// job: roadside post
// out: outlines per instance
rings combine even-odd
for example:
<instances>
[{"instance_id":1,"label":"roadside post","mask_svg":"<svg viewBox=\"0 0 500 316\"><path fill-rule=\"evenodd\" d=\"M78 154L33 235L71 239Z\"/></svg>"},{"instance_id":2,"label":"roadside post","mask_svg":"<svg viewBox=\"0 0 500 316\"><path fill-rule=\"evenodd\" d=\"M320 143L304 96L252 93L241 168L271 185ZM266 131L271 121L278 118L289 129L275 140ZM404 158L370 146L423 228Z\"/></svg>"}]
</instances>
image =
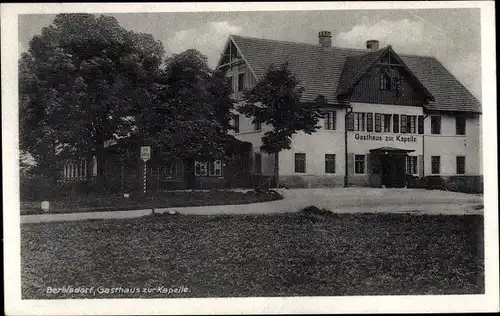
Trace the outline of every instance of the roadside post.
<instances>
[{"instance_id":1,"label":"roadside post","mask_svg":"<svg viewBox=\"0 0 500 316\"><path fill-rule=\"evenodd\" d=\"M151 157L151 147L149 146L141 146L141 158L144 162L143 182L143 192L145 195L147 188L147 162Z\"/></svg>"}]
</instances>

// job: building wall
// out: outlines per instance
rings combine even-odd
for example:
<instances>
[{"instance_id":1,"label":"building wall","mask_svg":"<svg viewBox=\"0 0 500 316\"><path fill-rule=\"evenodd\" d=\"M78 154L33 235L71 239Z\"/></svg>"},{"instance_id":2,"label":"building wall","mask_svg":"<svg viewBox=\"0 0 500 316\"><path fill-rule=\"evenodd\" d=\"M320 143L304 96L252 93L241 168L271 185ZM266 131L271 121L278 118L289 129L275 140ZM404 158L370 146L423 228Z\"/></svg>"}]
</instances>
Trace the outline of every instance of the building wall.
<instances>
[{"instance_id":1,"label":"building wall","mask_svg":"<svg viewBox=\"0 0 500 316\"><path fill-rule=\"evenodd\" d=\"M455 117L448 115L441 115L441 135L436 135L430 134L431 123L430 116L424 121L426 134L425 143L425 175L431 175L431 156L441 156L441 171L439 175L445 176L456 175L456 156L465 156L465 175L482 175L482 164L481 153L482 151L480 139L481 130L480 125L480 117L478 116L467 118L466 125L466 135L456 135L455 128Z\"/></svg>"},{"instance_id":2,"label":"building wall","mask_svg":"<svg viewBox=\"0 0 500 316\"><path fill-rule=\"evenodd\" d=\"M424 119L424 135L418 134L418 121L417 125L417 133L393 133L357 131L349 131L347 139L348 145L348 181L350 185L380 186L380 174L372 174L374 159L369 150L383 147L391 147L410 150L409 156L417 156L417 176L421 177L431 175L431 156L441 156L441 170L439 175L446 176L456 175L456 156L466 156L466 175L475 176L482 174L480 116L472 116L466 119L466 136L456 135L454 113L439 113L441 117L441 135L432 135L430 114ZM309 135L300 132L293 136L291 149L279 152L279 165L280 183L290 187L306 187L343 186L346 173L345 147L344 143L345 131L345 109L339 106L331 109L337 111L336 130L324 130L324 119L319 121L320 128L316 133ZM404 95L395 99L383 96L378 89L378 72L375 68L372 74L366 77L354 88L352 107L354 112L426 116L422 106L423 101L422 96L405 80L404 85ZM273 175L274 157L261 152L260 148L264 134L271 127L263 125L261 131L254 131L252 119L239 114L240 131L234 135L240 140L252 143L251 161L254 166L254 153L262 153L262 175ZM227 70L227 75L233 77L233 88L237 90L237 73L245 73L245 88L251 88L255 83L255 79L244 63ZM295 173L295 153L306 153L306 169L304 173ZM365 174L354 174L354 155L365 155ZM335 154L335 174L325 173L325 154ZM237 92L232 96L237 100L241 100L241 93ZM394 95L394 91L382 91ZM393 123L391 119L391 131Z\"/></svg>"},{"instance_id":3,"label":"building wall","mask_svg":"<svg viewBox=\"0 0 500 316\"><path fill-rule=\"evenodd\" d=\"M348 131L348 181L350 185L373 186L380 186L380 174L372 174L374 162L370 150L382 147L392 147L400 149L413 150L408 156L417 156L417 171L415 175L420 177L431 175L431 156L441 156L441 176L449 176L456 175L456 156L466 156L466 176L474 176L481 175L480 120L479 116L467 118L466 127L466 135L456 135L455 116L451 114L441 114L441 134L435 135L431 134L430 115L424 119L424 134L394 133L355 131ZM311 135L299 133L293 137L292 149L280 153L280 182L292 186L308 187L321 186L343 186L343 178L346 173L344 143L344 120L345 110L338 108L337 113L337 130L333 131L321 129L316 133ZM422 107L412 106L388 105L361 103L352 103L353 112L366 112L386 114L425 115ZM306 153L306 173L296 173L294 169L295 162L294 153ZM325 154L336 154L336 174L325 174ZM354 155L365 155L365 174L354 174ZM324 126L321 119L320 125Z\"/></svg>"},{"instance_id":4,"label":"building wall","mask_svg":"<svg viewBox=\"0 0 500 316\"><path fill-rule=\"evenodd\" d=\"M279 157L279 164L280 182L288 186L312 187L319 186L339 186L343 185L344 168L345 160L344 146L345 134L344 136L345 124L344 120L345 112L345 108L337 107L331 109L337 112L336 130L324 130L324 119L320 119L319 123L320 129L315 133L310 135L300 132L293 136L291 149L280 152ZM305 173L295 173L295 153L306 153L306 168ZM325 154L335 154L335 173L325 173Z\"/></svg>"}]
</instances>

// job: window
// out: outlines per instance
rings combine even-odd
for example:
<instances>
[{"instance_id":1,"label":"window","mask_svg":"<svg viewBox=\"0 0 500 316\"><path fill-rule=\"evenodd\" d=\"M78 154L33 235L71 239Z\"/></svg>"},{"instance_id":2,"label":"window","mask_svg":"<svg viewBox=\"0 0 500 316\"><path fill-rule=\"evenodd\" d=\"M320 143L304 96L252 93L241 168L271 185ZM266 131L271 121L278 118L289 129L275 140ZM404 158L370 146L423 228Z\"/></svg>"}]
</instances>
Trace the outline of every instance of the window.
<instances>
[{"instance_id":1,"label":"window","mask_svg":"<svg viewBox=\"0 0 500 316\"><path fill-rule=\"evenodd\" d=\"M391 115L389 114L384 114L383 117L383 131L386 132L391 132Z\"/></svg>"},{"instance_id":2,"label":"window","mask_svg":"<svg viewBox=\"0 0 500 316\"><path fill-rule=\"evenodd\" d=\"M441 134L441 117L439 116L431 116L431 134Z\"/></svg>"},{"instance_id":3,"label":"window","mask_svg":"<svg viewBox=\"0 0 500 316\"><path fill-rule=\"evenodd\" d=\"M424 116L418 116L418 134L424 134Z\"/></svg>"},{"instance_id":4,"label":"window","mask_svg":"<svg viewBox=\"0 0 500 316\"><path fill-rule=\"evenodd\" d=\"M355 155L355 174L364 174L365 172L365 155Z\"/></svg>"},{"instance_id":5,"label":"window","mask_svg":"<svg viewBox=\"0 0 500 316\"><path fill-rule=\"evenodd\" d=\"M255 153L255 173L262 173L262 160L261 153Z\"/></svg>"},{"instance_id":6,"label":"window","mask_svg":"<svg viewBox=\"0 0 500 316\"><path fill-rule=\"evenodd\" d=\"M431 156L431 173L434 174L439 174L440 172L440 156Z\"/></svg>"},{"instance_id":7,"label":"window","mask_svg":"<svg viewBox=\"0 0 500 316\"><path fill-rule=\"evenodd\" d=\"M221 176L222 174L222 162L219 160L208 162L209 176Z\"/></svg>"},{"instance_id":8,"label":"window","mask_svg":"<svg viewBox=\"0 0 500 316\"><path fill-rule=\"evenodd\" d=\"M411 174L412 175L417 174L417 156L407 156L407 174Z\"/></svg>"},{"instance_id":9,"label":"window","mask_svg":"<svg viewBox=\"0 0 500 316\"><path fill-rule=\"evenodd\" d=\"M367 132L373 132L373 113L367 113L366 116L367 117L366 128Z\"/></svg>"},{"instance_id":10,"label":"window","mask_svg":"<svg viewBox=\"0 0 500 316\"><path fill-rule=\"evenodd\" d=\"M459 174L465 174L465 156L457 156L456 159L456 173Z\"/></svg>"},{"instance_id":11,"label":"window","mask_svg":"<svg viewBox=\"0 0 500 316\"><path fill-rule=\"evenodd\" d=\"M383 90L391 90L391 77L385 72L380 75L380 89Z\"/></svg>"},{"instance_id":12,"label":"window","mask_svg":"<svg viewBox=\"0 0 500 316\"><path fill-rule=\"evenodd\" d=\"M239 115L234 115L233 117L234 125L234 129L235 133L239 133L240 131L240 124Z\"/></svg>"},{"instance_id":13,"label":"window","mask_svg":"<svg viewBox=\"0 0 500 316\"><path fill-rule=\"evenodd\" d=\"M463 116L456 116L456 135L465 135L466 133L466 118Z\"/></svg>"},{"instance_id":14,"label":"window","mask_svg":"<svg viewBox=\"0 0 500 316\"><path fill-rule=\"evenodd\" d=\"M349 131L353 131L354 129L354 112L353 114L352 112L347 115L346 116L346 120L347 130Z\"/></svg>"},{"instance_id":15,"label":"window","mask_svg":"<svg viewBox=\"0 0 500 316\"><path fill-rule=\"evenodd\" d=\"M207 174L207 162L195 161L195 176L206 176Z\"/></svg>"},{"instance_id":16,"label":"window","mask_svg":"<svg viewBox=\"0 0 500 316\"><path fill-rule=\"evenodd\" d=\"M355 112L354 115L354 131L365 131L365 113L361 113Z\"/></svg>"},{"instance_id":17,"label":"window","mask_svg":"<svg viewBox=\"0 0 500 316\"><path fill-rule=\"evenodd\" d=\"M243 91L244 87L244 73L240 73L239 75L238 73L238 91Z\"/></svg>"},{"instance_id":18,"label":"window","mask_svg":"<svg viewBox=\"0 0 500 316\"><path fill-rule=\"evenodd\" d=\"M381 132L381 114L379 113L375 113L375 132Z\"/></svg>"},{"instance_id":19,"label":"window","mask_svg":"<svg viewBox=\"0 0 500 316\"><path fill-rule=\"evenodd\" d=\"M332 112L327 112L324 119L324 126L325 130L335 130L336 128L336 111L330 111Z\"/></svg>"},{"instance_id":20,"label":"window","mask_svg":"<svg viewBox=\"0 0 500 316\"><path fill-rule=\"evenodd\" d=\"M306 154L304 153L296 153L295 156L295 172L298 173L305 173L306 169Z\"/></svg>"},{"instance_id":21,"label":"window","mask_svg":"<svg viewBox=\"0 0 500 316\"><path fill-rule=\"evenodd\" d=\"M221 176L222 174L222 163L219 159L218 160L208 162L204 161L195 161L195 176Z\"/></svg>"},{"instance_id":22,"label":"window","mask_svg":"<svg viewBox=\"0 0 500 316\"><path fill-rule=\"evenodd\" d=\"M397 114L393 114L393 132L395 133L399 133L399 115Z\"/></svg>"},{"instance_id":23,"label":"window","mask_svg":"<svg viewBox=\"0 0 500 316\"><path fill-rule=\"evenodd\" d=\"M401 123L400 128L401 126L401 131L399 132L403 133L406 133L407 122L407 118L406 115L401 115Z\"/></svg>"},{"instance_id":24,"label":"window","mask_svg":"<svg viewBox=\"0 0 500 316\"><path fill-rule=\"evenodd\" d=\"M253 123L254 127L254 131L261 131L262 127L262 126L261 122L255 122Z\"/></svg>"},{"instance_id":25,"label":"window","mask_svg":"<svg viewBox=\"0 0 500 316\"><path fill-rule=\"evenodd\" d=\"M407 122L406 133L410 133L415 134L416 132L416 124L417 116L413 116L407 115L406 118Z\"/></svg>"},{"instance_id":26,"label":"window","mask_svg":"<svg viewBox=\"0 0 500 316\"><path fill-rule=\"evenodd\" d=\"M177 161L170 161L165 164L161 170L160 168L160 175L163 175L163 177L169 179L169 178L178 177L182 176L183 172L183 165L181 162Z\"/></svg>"},{"instance_id":27,"label":"window","mask_svg":"<svg viewBox=\"0 0 500 316\"><path fill-rule=\"evenodd\" d=\"M173 178L175 174L175 164L171 162L168 162L163 168L163 174L165 178Z\"/></svg>"},{"instance_id":28,"label":"window","mask_svg":"<svg viewBox=\"0 0 500 316\"><path fill-rule=\"evenodd\" d=\"M325 173L335 173L335 154L325 154Z\"/></svg>"}]
</instances>

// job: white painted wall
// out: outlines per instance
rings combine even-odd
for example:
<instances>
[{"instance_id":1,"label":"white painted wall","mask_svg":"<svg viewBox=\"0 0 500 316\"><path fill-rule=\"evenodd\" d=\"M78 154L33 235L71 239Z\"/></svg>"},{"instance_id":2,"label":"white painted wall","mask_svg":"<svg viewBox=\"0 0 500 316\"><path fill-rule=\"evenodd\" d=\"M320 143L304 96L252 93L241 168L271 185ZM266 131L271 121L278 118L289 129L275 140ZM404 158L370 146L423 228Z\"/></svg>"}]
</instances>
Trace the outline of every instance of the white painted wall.
<instances>
[{"instance_id":1,"label":"white painted wall","mask_svg":"<svg viewBox=\"0 0 500 316\"><path fill-rule=\"evenodd\" d=\"M315 133L310 135L300 132L293 136L292 141L292 149L280 152L279 156L280 166L280 175L315 175L332 176L344 174L345 155L344 150L344 135L345 125L344 123L345 109L341 108L335 108L337 119L336 130L324 130L324 120L320 119L319 123L320 129ZM295 173L295 153L306 153L306 173ZM325 154L336 154L336 174L325 174Z\"/></svg>"},{"instance_id":2,"label":"white painted wall","mask_svg":"<svg viewBox=\"0 0 500 316\"><path fill-rule=\"evenodd\" d=\"M431 175L431 156L441 156L441 166L440 175L447 176L452 175L456 175L456 156L465 156L466 171L465 175L482 175L482 164L481 153L482 151L480 139L480 118L467 118L466 125L466 135L456 135L455 116L441 115L441 135L434 135L430 133L431 124L430 116L424 121L426 134L425 145L425 175Z\"/></svg>"}]
</instances>

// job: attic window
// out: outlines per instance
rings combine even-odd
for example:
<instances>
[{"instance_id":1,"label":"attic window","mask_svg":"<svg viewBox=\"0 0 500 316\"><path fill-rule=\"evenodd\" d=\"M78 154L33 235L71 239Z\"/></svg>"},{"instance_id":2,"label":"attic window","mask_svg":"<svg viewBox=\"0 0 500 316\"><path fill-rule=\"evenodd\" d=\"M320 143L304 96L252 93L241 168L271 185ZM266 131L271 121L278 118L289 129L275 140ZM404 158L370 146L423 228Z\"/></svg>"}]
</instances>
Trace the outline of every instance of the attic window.
<instances>
[{"instance_id":1,"label":"attic window","mask_svg":"<svg viewBox=\"0 0 500 316\"><path fill-rule=\"evenodd\" d=\"M382 72L380 76L380 90L391 90L392 86L392 78L386 72Z\"/></svg>"}]
</instances>

